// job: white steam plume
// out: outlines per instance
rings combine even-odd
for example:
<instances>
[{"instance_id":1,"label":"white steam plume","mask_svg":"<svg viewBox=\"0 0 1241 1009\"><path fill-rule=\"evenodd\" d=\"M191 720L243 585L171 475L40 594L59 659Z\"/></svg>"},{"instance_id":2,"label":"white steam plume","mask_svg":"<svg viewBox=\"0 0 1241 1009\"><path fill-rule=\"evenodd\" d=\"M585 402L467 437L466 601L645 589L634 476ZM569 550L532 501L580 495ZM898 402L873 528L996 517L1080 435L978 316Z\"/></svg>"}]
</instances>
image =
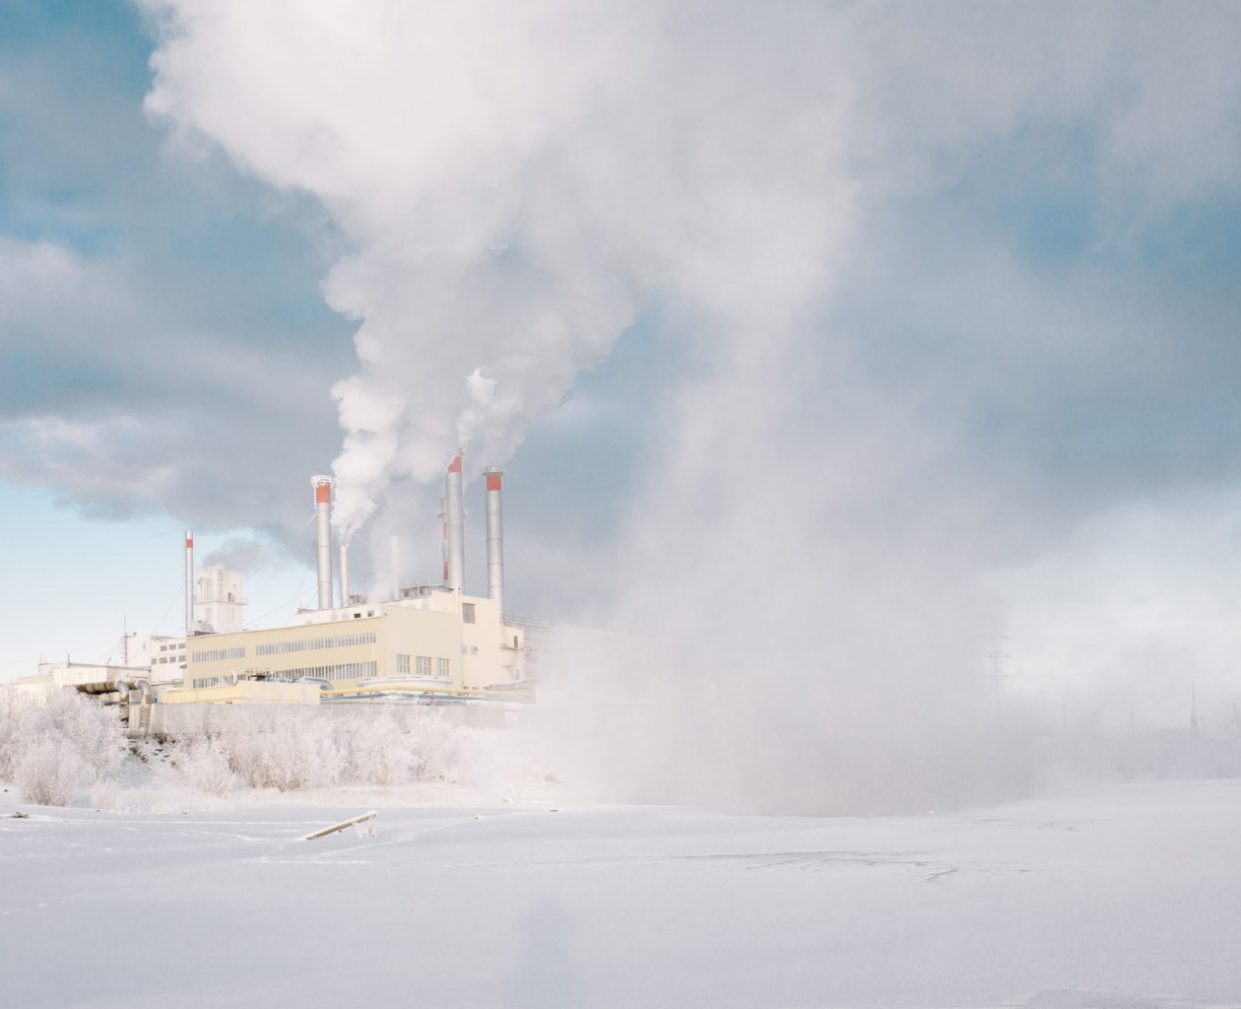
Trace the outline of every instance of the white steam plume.
<instances>
[{"instance_id":1,"label":"white steam plume","mask_svg":"<svg viewBox=\"0 0 1241 1009\"><path fill-rule=\"evenodd\" d=\"M463 2L144 0L162 23L149 109L215 141L243 168L275 185L312 192L331 211L352 248L324 285L331 305L358 320L359 373L335 386L345 446L336 462L338 522L350 534L402 483L435 481L459 444L471 450L471 466L503 464L532 422L564 400L578 372L602 360L621 331L651 305L678 318L705 375L676 405L634 531L609 579L624 587L614 613L657 638L653 718L619 722L617 758L598 777L628 768L640 732L656 778L720 796L710 771L745 791L813 806L830 780L841 804L903 802L989 763L966 728L984 723L980 652L990 616L976 580L1015 535L993 516L1008 503L999 477L975 471L942 415L908 401L895 410L818 310L863 215L937 184L975 149L1025 123L1109 120L1100 138L1101 181L1121 199L1127 192L1192 193L1234 169L1232 93L1199 68L1231 65L1227 43L1210 62L1188 57L1197 38L1172 31L1185 19L1175 5L1142 5L1151 18L1132 18L1127 5L995 5L961 14L953 4ZM1193 117L1165 114L1172 85L1204 98ZM1200 162L1181 153L1215 134L1223 137Z\"/></svg>"},{"instance_id":2,"label":"white steam plume","mask_svg":"<svg viewBox=\"0 0 1241 1009\"><path fill-rule=\"evenodd\" d=\"M790 93L781 48L751 44L763 20L719 26L707 11L683 12L678 5L556 2L435 4L149 0L163 27L147 109L212 138L243 167L278 186L308 190L327 205L356 251L335 265L324 287L331 306L361 322L355 338L361 370L333 388L346 438L334 469L339 480L336 521L349 534L368 517L392 479L436 479L458 445L472 449L477 463L502 464L530 424L565 399L578 372L602 360L645 298L675 296L720 312L751 316L773 333L821 279L826 255L844 231L850 187L836 169L837 104L829 72L804 94Z\"/></svg>"}]
</instances>

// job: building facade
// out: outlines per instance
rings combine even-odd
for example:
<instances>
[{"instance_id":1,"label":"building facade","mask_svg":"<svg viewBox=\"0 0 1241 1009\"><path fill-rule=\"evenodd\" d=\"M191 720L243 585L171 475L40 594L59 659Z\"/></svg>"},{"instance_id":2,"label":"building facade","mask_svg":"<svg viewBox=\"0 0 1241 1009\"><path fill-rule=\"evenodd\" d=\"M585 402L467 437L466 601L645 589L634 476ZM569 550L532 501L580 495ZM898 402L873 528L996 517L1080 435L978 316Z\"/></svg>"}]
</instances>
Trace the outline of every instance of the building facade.
<instances>
[{"instance_id":1,"label":"building facade","mask_svg":"<svg viewBox=\"0 0 1241 1009\"><path fill-rule=\"evenodd\" d=\"M197 576L197 599L195 603L196 623L201 630L208 633L231 633L244 630L245 601L244 594L244 573L217 565L203 568Z\"/></svg>"},{"instance_id":2,"label":"building facade","mask_svg":"<svg viewBox=\"0 0 1241 1009\"><path fill-rule=\"evenodd\" d=\"M293 626L195 636L189 643L184 687L195 689L221 687L243 680L318 680L334 696L394 691L450 696L519 692L527 684L523 627L503 622L496 602L487 597L468 596L440 585L404 590L396 601L302 612Z\"/></svg>"}]
</instances>

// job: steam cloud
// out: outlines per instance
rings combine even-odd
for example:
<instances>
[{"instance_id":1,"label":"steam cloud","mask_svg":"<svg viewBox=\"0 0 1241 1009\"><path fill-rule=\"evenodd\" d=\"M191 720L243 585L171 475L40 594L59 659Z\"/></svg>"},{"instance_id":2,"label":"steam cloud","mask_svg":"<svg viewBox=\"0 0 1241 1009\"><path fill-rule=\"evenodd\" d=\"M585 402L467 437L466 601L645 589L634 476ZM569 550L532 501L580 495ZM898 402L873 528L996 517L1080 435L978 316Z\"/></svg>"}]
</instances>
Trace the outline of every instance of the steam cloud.
<instances>
[{"instance_id":1,"label":"steam cloud","mask_svg":"<svg viewBox=\"0 0 1241 1009\"><path fill-rule=\"evenodd\" d=\"M643 302L668 293L725 316L757 319L774 337L822 280L825 261L848 227L850 183L839 170L839 113L829 77L804 94L788 93L779 46L753 50L743 25L713 31L703 17L610 4L458 5L176 3L149 5L164 18L164 42L152 60L157 79L147 107L212 137L244 167L279 186L308 190L323 200L357 250L335 266L324 288L334 308L361 321L355 340L362 369L334 387L346 444L334 467L340 482L337 517L346 533L358 528L392 479L435 479L459 443L491 465L506 460L531 422L563 401L577 372L600 361Z\"/></svg>"},{"instance_id":2,"label":"steam cloud","mask_svg":"<svg viewBox=\"0 0 1241 1009\"><path fill-rule=\"evenodd\" d=\"M775 781L792 801L813 805L825 792L855 807L883 788L903 801L961 782L963 768L984 765L982 640L995 619L979 580L1005 550L993 514L1010 502L1000 479L980 471L936 406L913 397L898 407L869 374L862 342L835 331L828 305L865 223L950 174L964 152L1031 119L1062 121L1103 113L1113 125L1101 142L1104 186L1172 202L1231 176L1237 152L1221 141L1238 93L1199 103L1195 119L1167 115L1160 88L1214 95L1175 29L1185 11L1152 4L1143 20L1126 5L991 7L954 24L952 6L501 2L437 4L144 0L161 27L149 111L215 141L248 173L319 197L353 248L324 282L330 305L357 320L358 373L334 386L343 431L336 519L346 536L358 530L397 483L431 484L459 444L475 466L503 464L535 421L566 399L578 374L602 361L620 334L646 311L675 318L699 370L662 418L665 438L599 611L658 642L650 666L627 675L651 678L652 692L618 690L614 671L600 670L595 695L628 698L589 721L597 778L614 789L622 766L638 794L656 778L680 795L771 794ZM1185 145L1204 152L1188 168Z\"/></svg>"},{"instance_id":3,"label":"steam cloud","mask_svg":"<svg viewBox=\"0 0 1241 1009\"><path fill-rule=\"evenodd\" d=\"M270 548L264 543L256 539L237 537L231 537L204 556L201 562L203 567L219 566L244 572L250 572L266 564L270 558Z\"/></svg>"}]
</instances>

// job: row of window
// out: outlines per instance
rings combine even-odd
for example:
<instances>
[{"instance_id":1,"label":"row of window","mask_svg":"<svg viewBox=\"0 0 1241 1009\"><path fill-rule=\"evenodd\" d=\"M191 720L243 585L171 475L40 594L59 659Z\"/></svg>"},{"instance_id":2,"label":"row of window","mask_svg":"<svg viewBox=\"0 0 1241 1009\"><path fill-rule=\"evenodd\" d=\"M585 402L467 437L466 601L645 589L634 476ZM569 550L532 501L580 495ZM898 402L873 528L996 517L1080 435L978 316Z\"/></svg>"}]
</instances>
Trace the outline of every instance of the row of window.
<instances>
[{"instance_id":1,"label":"row of window","mask_svg":"<svg viewBox=\"0 0 1241 1009\"><path fill-rule=\"evenodd\" d=\"M446 658L434 658L427 656L413 656L405 654L396 654L396 675L411 675L423 678L431 678L434 660L435 677L441 679L451 679L451 667L450 660Z\"/></svg>"},{"instance_id":2,"label":"row of window","mask_svg":"<svg viewBox=\"0 0 1241 1009\"><path fill-rule=\"evenodd\" d=\"M331 680L339 680L373 678L377 676L377 662L370 661L272 671L268 675L281 681L292 681L307 677ZM194 688L204 688L236 684L240 675L233 673L194 678L191 683Z\"/></svg>"},{"instance_id":3,"label":"row of window","mask_svg":"<svg viewBox=\"0 0 1241 1009\"><path fill-rule=\"evenodd\" d=\"M303 677L311 677L334 680L369 678L377 676L377 662L369 661L322 666L298 668L278 671L275 675L295 679Z\"/></svg>"},{"instance_id":4,"label":"row of window","mask_svg":"<svg viewBox=\"0 0 1241 1009\"><path fill-rule=\"evenodd\" d=\"M256 646L256 655L260 656L314 650L372 644L376 643L377 637L375 632L339 635L309 639L303 639Z\"/></svg>"},{"instance_id":5,"label":"row of window","mask_svg":"<svg viewBox=\"0 0 1241 1009\"><path fill-rule=\"evenodd\" d=\"M229 648L206 650L193 652L191 656L195 662L202 662L215 661L245 657L246 651L244 647Z\"/></svg>"}]
</instances>

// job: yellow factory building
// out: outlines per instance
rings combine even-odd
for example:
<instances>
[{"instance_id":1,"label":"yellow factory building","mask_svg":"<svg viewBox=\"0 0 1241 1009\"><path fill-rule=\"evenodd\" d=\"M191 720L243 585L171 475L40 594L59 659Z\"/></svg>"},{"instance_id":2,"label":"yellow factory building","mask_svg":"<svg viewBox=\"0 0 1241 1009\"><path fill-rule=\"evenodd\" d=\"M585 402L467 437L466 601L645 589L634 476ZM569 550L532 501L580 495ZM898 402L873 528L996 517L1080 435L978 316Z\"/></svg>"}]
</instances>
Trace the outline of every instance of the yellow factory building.
<instances>
[{"instance_id":1,"label":"yellow factory building","mask_svg":"<svg viewBox=\"0 0 1241 1009\"><path fill-rule=\"evenodd\" d=\"M186 649L185 694L229 686L244 681L318 681L326 699L394 693L452 697L520 695L526 685L524 627L503 621L496 601L488 597L469 596L444 586L425 586L404 590L399 600L301 612L295 625L267 629L202 635L191 638ZM166 700L178 701L175 691Z\"/></svg>"},{"instance_id":2,"label":"yellow factory building","mask_svg":"<svg viewBox=\"0 0 1241 1009\"><path fill-rule=\"evenodd\" d=\"M339 592L334 594L331 535L332 477L312 477L317 524L318 608L300 610L292 625L242 631L240 618L196 620L193 592L193 534L186 533L186 642L182 686L161 692L160 701L173 704L238 703L267 699L279 703L316 703L320 700L367 700L395 696L429 701L483 698L525 699L528 685L524 625L503 618L502 475L499 470L485 470L488 595L478 596L464 592L463 461L458 453L445 475L444 584L401 589L392 600L371 602L349 591L347 546L339 546ZM240 575L228 601L237 608L244 605ZM200 633L208 625L214 633Z\"/></svg>"}]
</instances>

